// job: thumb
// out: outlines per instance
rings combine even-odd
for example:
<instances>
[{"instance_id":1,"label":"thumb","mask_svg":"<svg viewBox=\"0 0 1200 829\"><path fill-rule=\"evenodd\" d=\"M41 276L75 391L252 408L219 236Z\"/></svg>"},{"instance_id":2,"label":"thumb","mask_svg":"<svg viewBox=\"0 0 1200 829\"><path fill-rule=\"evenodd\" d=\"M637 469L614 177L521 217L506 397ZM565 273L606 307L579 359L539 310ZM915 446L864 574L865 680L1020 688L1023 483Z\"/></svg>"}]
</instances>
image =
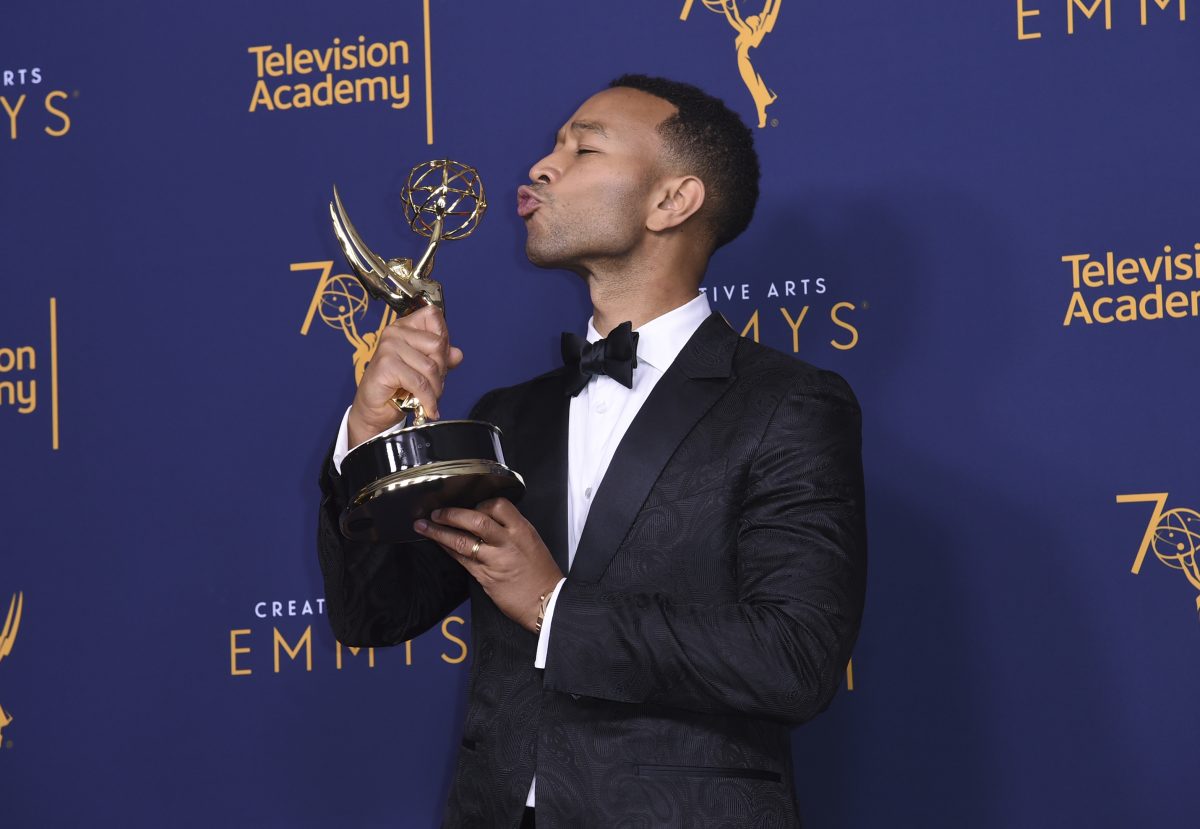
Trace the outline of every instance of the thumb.
<instances>
[{"instance_id":1,"label":"thumb","mask_svg":"<svg viewBox=\"0 0 1200 829\"><path fill-rule=\"evenodd\" d=\"M415 312L413 316L427 331L443 336L448 336L448 331L444 315L440 308L433 304L429 304Z\"/></svg>"}]
</instances>

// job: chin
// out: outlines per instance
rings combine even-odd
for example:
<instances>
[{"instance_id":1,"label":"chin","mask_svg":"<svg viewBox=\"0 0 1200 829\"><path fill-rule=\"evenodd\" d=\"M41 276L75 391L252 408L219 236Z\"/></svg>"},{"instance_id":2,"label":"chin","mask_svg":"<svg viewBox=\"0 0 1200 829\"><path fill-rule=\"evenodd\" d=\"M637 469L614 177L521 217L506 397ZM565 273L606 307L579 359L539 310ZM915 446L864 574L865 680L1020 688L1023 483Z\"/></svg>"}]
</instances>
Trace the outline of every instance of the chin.
<instances>
[{"instance_id":1,"label":"chin","mask_svg":"<svg viewBox=\"0 0 1200 829\"><path fill-rule=\"evenodd\" d=\"M537 267L543 268L548 267L552 267L540 254L538 250L527 243L525 249L526 256L530 263Z\"/></svg>"},{"instance_id":2,"label":"chin","mask_svg":"<svg viewBox=\"0 0 1200 829\"><path fill-rule=\"evenodd\" d=\"M554 269L571 267L568 259L559 252L547 250L545 245L539 245L532 238L527 238L525 252L530 263L539 268Z\"/></svg>"}]
</instances>

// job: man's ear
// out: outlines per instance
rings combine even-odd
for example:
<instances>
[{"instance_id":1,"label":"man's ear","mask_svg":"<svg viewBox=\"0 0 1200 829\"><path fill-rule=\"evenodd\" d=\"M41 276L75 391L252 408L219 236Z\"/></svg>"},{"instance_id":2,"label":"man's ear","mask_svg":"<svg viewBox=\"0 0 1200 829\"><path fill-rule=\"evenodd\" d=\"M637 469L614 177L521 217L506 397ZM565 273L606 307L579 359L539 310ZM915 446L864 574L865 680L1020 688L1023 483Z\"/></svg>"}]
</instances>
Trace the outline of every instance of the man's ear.
<instances>
[{"instance_id":1,"label":"man's ear","mask_svg":"<svg viewBox=\"0 0 1200 829\"><path fill-rule=\"evenodd\" d=\"M646 226L651 231L663 231L677 228L700 209L705 199L705 189L702 181L693 175L668 179L657 191L658 202L654 207L647 219Z\"/></svg>"}]
</instances>

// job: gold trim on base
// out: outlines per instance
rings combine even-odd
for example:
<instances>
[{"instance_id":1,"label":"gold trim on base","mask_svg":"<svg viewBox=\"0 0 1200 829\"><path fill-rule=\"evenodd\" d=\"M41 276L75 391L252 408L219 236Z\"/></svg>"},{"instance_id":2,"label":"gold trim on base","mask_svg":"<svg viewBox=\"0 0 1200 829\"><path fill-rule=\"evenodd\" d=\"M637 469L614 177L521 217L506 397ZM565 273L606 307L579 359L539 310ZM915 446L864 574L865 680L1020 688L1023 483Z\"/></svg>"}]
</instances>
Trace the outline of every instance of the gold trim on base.
<instances>
[{"instance_id":1,"label":"gold trim on base","mask_svg":"<svg viewBox=\"0 0 1200 829\"><path fill-rule=\"evenodd\" d=\"M513 478L524 486L524 481L519 474L498 462L476 459L437 462L425 464L400 471L376 480L370 485L360 490L353 500L351 508L356 508L385 493L459 476L470 475L495 475Z\"/></svg>"}]
</instances>

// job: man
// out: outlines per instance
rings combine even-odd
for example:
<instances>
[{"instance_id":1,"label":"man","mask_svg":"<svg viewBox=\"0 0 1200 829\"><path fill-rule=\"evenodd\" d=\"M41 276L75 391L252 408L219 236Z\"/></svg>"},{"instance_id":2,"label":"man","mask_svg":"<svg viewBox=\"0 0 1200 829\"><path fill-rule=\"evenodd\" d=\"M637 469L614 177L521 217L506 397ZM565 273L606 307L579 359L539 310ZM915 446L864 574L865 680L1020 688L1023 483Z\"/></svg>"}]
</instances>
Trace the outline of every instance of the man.
<instances>
[{"instance_id":1,"label":"man","mask_svg":"<svg viewBox=\"0 0 1200 829\"><path fill-rule=\"evenodd\" d=\"M357 647L397 644L431 627L469 596L472 603L473 662L464 735L445 821L447 827L519 827L796 826L800 821L793 794L789 728L823 711L837 688L858 631L865 583L865 537L858 406L842 379L738 336L697 292L711 253L747 226L757 197L758 165L750 132L721 102L686 84L628 75L586 101L559 132L553 151L530 169L531 184L517 191L530 260L541 267L573 269L587 281L594 307L586 342L564 334L565 366L521 385L486 393L470 415L500 426L509 464L523 474L529 488L518 506L500 498L471 509L444 509L416 527L433 542L394 549L346 541L336 527L347 496L336 469L347 449L396 424L390 400L398 387L411 390L434 417L446 374L462 360L435 308L426 308L389 326L358 389L324 478L319 543L329 617L338 640Z\"/></svg>"}]
</instances>

